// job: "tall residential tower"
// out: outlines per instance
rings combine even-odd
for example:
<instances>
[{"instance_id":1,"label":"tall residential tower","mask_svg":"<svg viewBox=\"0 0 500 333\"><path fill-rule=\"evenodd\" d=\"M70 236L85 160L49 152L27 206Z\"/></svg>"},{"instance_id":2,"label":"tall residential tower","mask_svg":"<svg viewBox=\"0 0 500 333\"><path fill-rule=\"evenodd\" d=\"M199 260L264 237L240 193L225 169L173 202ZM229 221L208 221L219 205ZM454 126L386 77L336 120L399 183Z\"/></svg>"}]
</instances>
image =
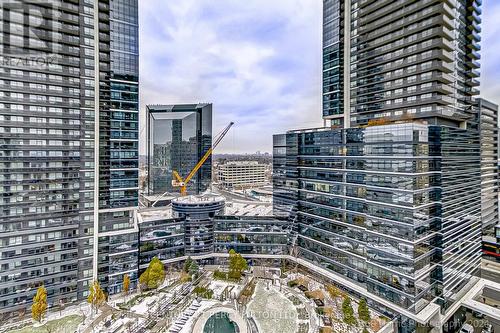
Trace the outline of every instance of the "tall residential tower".
<instances>
[{"instance_id":1,"label":"tall residential tower","mask_svg":"<svg viewBox=\"0 0 500 333\"><path fill-rule=\"evenodd\" d=\"M459 122L468 119L473 97L479 93L478 69L481 14L480 1L426 0L324 0L323 61L323 118L333 125L347 128L366 124L373 119L393 120L423 118L430 123Z\"/></svg>"},{"instance_id":2,"label":"tall residential tower","mask_svg":"<svg viewBox=\"0 0 500 333\"><path fill-rule=\"evenodd\" d=\"M21 311L31 302L37 287L43 284L47 288L49 305L72 302L85 297L92 279L99 279L110 293L118 288L122 275L136 265L137 256L130 265L136 235L126 234L132 226L132 209L137 206L138 142L138 41L137 0L95 0L23 1L10 0L1 2L0 44L2 57L0 65L0 191L2 195L0 218L0 315ZM125 245L130 246L126 255L120 254Z\"/></svg>"},{"instance_id":3,"label":"tall residential tower","mask_svg":"<svg viewBox=\"0 0 500 333\"><path fill-rule=\"evenodd\" d=\"M489 158L481 154L479 127L481 123L479 108L473 98L478 92L480 2L460 0L323 0L323 116L326 128L291 131L274 137L274 205L276 213L290 215L297 236L293 243L304 260L328 271L331 277L344 286L360 290L375 304L400 315L400 331L413 332L417 323L425 323L433 312L446 312L468 289L479 271L481 256L481 161L489 164ZM492 190L483 184L486 192Z\"/></svg>"}]
</instances>

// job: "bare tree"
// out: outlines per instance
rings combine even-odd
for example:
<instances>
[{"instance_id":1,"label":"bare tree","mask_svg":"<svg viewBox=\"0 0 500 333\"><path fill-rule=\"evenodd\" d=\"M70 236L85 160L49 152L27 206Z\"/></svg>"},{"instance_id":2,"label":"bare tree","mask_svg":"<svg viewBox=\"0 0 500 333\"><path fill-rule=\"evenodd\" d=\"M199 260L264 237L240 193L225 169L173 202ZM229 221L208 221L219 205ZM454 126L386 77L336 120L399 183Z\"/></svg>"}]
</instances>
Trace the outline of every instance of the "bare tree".
<instances>
[{"instance_id":1,"label":"bare tree","mask_svg":"<svg viewBox=\"0 0 500 333\"><path fill-rule=\"evenodd\" d=\"M86 316L86 314L84 310L82 308L80 303L79 310L83 318L83 324L85 324Z\"/></svg>"},{"instance_id":2,"label":"bare tree","mask_svg":"<svg viewBox=\"0 0 500 333\"><path fill-rule=\"evenodd\" d=\"M64 309L64 302L61 298L59 301L59 311L60 317L62 316L62 312Z\"/></svg>"}]
</instances>

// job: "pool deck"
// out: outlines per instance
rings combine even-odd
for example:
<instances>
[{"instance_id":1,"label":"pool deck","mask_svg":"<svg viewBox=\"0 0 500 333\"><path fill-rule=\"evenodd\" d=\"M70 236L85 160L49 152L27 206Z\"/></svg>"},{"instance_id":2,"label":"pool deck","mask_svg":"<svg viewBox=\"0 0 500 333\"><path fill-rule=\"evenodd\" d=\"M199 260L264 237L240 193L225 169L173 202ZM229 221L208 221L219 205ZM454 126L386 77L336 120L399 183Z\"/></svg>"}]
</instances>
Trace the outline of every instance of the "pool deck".
<instances>
[{"instance_id":1,"label":"pool deck","mask_svg":"<svg viewBox=\"0 0 500 333\"><path fill-rule=\"evenodd\" d=\"M192 333L198 333L203 332L204 327L208 319L213 315L220 312L223 312L228 314L231 321L233 321L238 327L240 333L250 333L247 329L247 325L245 321L239 313L233 308L221 305L217 305L203 312L197 319L193 328Z\"/></svg>"}]
</instances>

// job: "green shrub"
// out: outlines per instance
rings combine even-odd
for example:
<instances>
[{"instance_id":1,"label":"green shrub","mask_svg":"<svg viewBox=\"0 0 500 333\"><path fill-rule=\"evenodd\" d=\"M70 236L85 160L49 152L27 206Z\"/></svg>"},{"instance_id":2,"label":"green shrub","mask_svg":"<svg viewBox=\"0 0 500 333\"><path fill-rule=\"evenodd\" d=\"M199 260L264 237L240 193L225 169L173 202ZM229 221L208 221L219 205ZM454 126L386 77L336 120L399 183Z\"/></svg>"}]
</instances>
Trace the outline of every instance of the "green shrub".
<instances>
[{"instance_id":1,"label":"green shrub","mask_svg":"<svg viewBox=\"0 0 500 333\"><path fill-rule=\"evenodd\" d=\"M209 289L209 288L197 286L196 288L195 286L194 292L197 296L208 299L212 299L213 297L213 290Z\"/></svg>"},{"instance_id":2,"label":"green shrub","mask_svg":"<svg viewBox=\"0 0 500 333\"><path fill-rule=\"evenodd\" d=\"M237 271L230 271L228 274L228 279L233 280L238 280L238 282L241 278L241 272Z\"/></svg>"},{"instance_id":3,"label":"green shrub","mask_svg":"<svg viewBox=\"0 0 500 333\"><path fill-rule=\"evenodd\" d=\"M166 274L164 264L155 256L151 260L147 269L141 274L139 278L139 282L144 289L156 289L162 284L165 279Z\"/></svg>"},{"instance_id":4,"label":"green shrub","mask_svg":"<svg viewBox=\"0 0 500 333\"><path fill-rule=\"evenodd\" d=\"M214 279L227 280L227 274L226 272L222 272L218 270L215 270L213 274L213 277Z\"/></svg>"},{"instance_id":5,"label":"green shrub","mask_svg":"<svg viewBox=\"0 0 500 333\"><path fill-rule=\"evenodd\" d=\"M336 286L329 284L331 285L327 285L326 288L331 297L334 299L341 296L342 294L342 292Z\"/></svg>"},{"instance_id":6,"label":"green shrub","mask_svg":"<svg viewBox=\"0 0 500 333\"><path fill-rule=\"evenodd\" d=\"M366 322L370 321L370 314L369 309L367 303L365 299L361 299L359 303L358 310L358 317L362 320Z\"/></svg>"},{"instance_id":7,"label":"green shrub","mask_svg":"<svg viewBox=\"0 0 500 333\"><path fill-rule=\"evenodd\" d=\"M190 268L193 263L194 262L190 256L189 256L184 263L183 270L183 271L187 273L189 272Z\"/></svg>"},{"instance_id":8,"label":"green shrub","mask_svg":"<svg viewBox=\"0 0 500 333\"><path fill-rule=\"evenodd\" d=\"M342 305L342 309L344 320L344 322L350 325L355 325L356 323L356 319L354 316L354 311L351 304L351 300L349 296L345 296Z\"/></svg>"},{"instance_id":9,"label":"green shrub","mask_svg":"<svg viewBox=\"0 0 500 333\"><path fill-rule=\"evenodd\" d=\"M219 280L231 281L236 282L240 281L241 277L241 274L232 272L226 273L228 272L223 272L216 270L215 270L213 274L213 278Z\"/></svg>"},{"instance_id":10,"label":"green shrub","mask_svg":"<svg viewBox=\"0 0 500 333\"><path fill-rule=\"evenodd\" d=\"M187 273L182 271L181 276L179 280L182 283L184 283L192 281L192 277Z\"/></svg>"}]
</instances>

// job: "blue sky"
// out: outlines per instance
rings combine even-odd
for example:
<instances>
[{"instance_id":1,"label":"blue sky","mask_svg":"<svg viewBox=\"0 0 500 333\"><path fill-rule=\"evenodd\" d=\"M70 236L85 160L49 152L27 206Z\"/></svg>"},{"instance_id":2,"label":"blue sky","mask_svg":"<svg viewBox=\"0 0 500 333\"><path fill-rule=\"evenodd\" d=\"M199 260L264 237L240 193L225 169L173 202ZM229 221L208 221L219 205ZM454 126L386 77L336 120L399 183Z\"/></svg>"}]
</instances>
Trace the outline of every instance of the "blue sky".
<instances>
[{"instance_id":1,"label":"blue sky","mask_svg":"<svg viewBox=\"0 0 500 333\"><path fill-rule=\"evenodd\" d=\"M164 104L210 102L214 104L214 131L217 132L230 121L236 121L235 125L216 152L239 152L272 151L272 134L283 132L289 129L321 126L321 0L188 0L176 1L154 0L140 0L139 4L140 22L140 51L141 111L148 104ZM483 97L500 104L500 63L497 59L500 52L500 24L496 24L500 18L500 0L483 0L481 91Z\"/></svg>"},{"instance_id":2,"label":"blue sky","mask_svg":"<svg viewBox=\"0 0 500 333\"><path fill-rule=\"evenodd\" d=\"M481 75L480 79L481 83L481 97L485 98L494 102L500 105L500 19L500 1L496 0L483 0L482 14L481 51L481 62Z\"/></svg>"}]
</instances>

